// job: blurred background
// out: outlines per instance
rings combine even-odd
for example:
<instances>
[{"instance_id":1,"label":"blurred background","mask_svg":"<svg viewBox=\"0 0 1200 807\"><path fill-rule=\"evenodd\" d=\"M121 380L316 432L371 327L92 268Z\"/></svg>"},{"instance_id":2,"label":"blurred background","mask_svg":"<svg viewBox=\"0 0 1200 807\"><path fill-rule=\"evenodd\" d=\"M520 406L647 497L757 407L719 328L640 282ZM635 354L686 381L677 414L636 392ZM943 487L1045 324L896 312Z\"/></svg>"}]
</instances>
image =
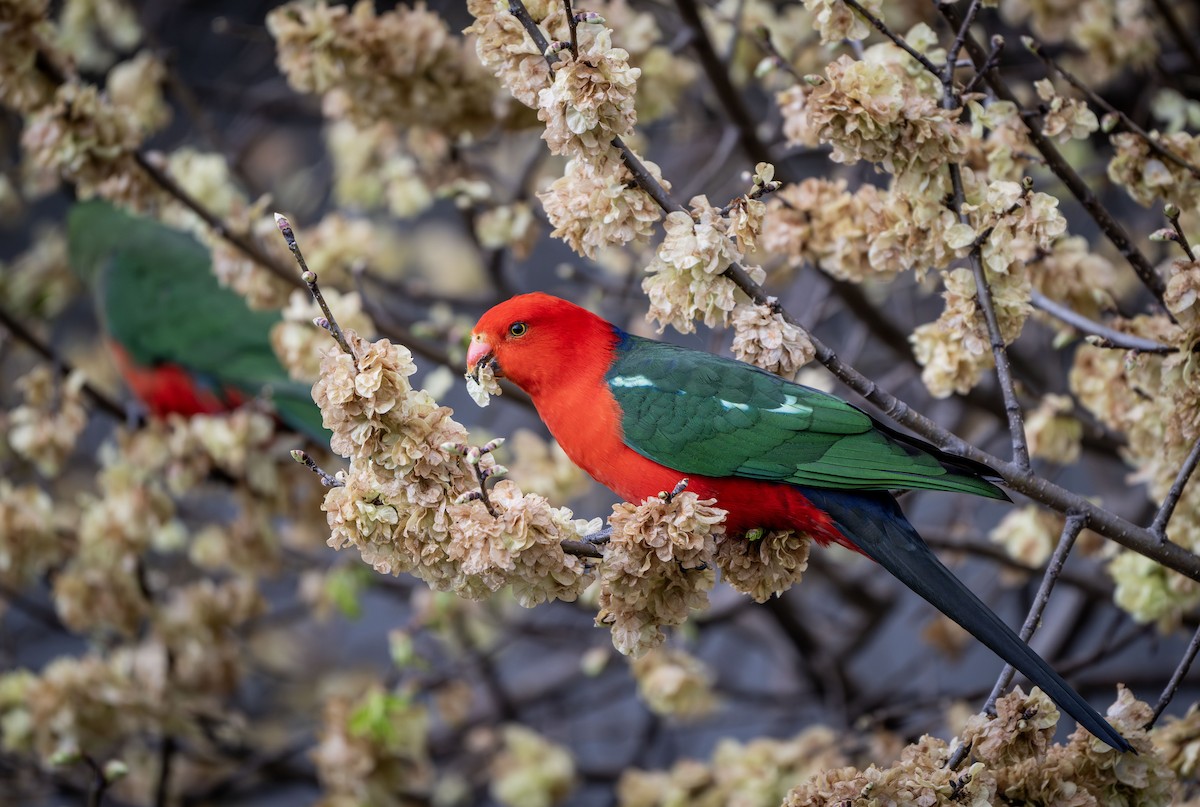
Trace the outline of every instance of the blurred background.
<instances>
[{"instance_id":1,"label":"blurred background","mask_svg":"<svg viewBox=\"0 0 1200 807\"><path fill-rule=\"evenodd\" d=\"M421 25L383 27L365 44L415 61L425 83L337 94L289 84L287 69L306 52L278 45L288 12L275 3L70 0L60 3L0 2L0 38L7 39L0 89L0 435L0 801L6 804L270 805L651 804L670 788L702 804L775 804L808 773L837 764L885 763L923 732L951 738L981 706L1001 667L999 660L870 563L837 547L814 551L803 583L761 606L718 583L710 609L671 634L664 649L633 665L614 650L589 598L522 610L506 591L479 602L431 591L413 577L377 575L352 551L329 550L319 480L287 457L303 445L331 472L342 462L306 438L237 421L188 428L156 424L123 384L102 338L93 295L68 264L66 215L77 196L97 193L152 211L170 227L198 232L219 276L259 309L284 309L318 341L306 296L199 225L194 213L151 187L104 188L105 166L76 166L68 182L31 156L39 97L70 76L105 90L139 131L134 151L275 261L291 268L269 213L286 212L342 323L408 345L419 367L413 381L452 409L477 442L507 436L499 456L517 482L586 518L607 516L614 499L568 463L523 397L510 389L484 410L469 401L462 380L466 336L483 310L515 293L544 290L585 305L633 332L654 336L640 282L654 246L606 249L585 259L554 238L536 194L562 175L564 161L547 153L535 115L498 89L461 33L473 20L460 2L427 2ZM672 2L613 0L596 6L642 73L636 149L659 167L680 201L704 193L717 207L745 192L764 149L781 180L844 179L851 189L887 181L868 164L835 165L827 148L788 145L774 94L794 74L818 73L837 50L821 45L803 5L750 0L700 3L707 32L749 122L737 121L696 56L697 34ZM992 374L966 395L931 397L907 336L943 309L937 273L842 280L788 254L754 255L783 306L866 375L973 444L1007 458L1010 440ZM1101 710L1123 684L1154 705L1198 624L1188 604L1153 613L1114 606L1104 539L1086 532L1068 562L1032 645ZM1016 43L1033 29L1115 106L1148 129L1195 128L1200 115L1195 3L1132 3L1153 52L1093 65L1064 8L1059 27L1019 2L980 17L979 38L1007 37L1003 72L1031 104L1046 67ZM1062 523L1057 514L948 494L909 494L901 500L913 523L969 586L1013 626L1024 618ZM1079 459L1034 462L1040 474L1145 525L1157 508L1121 457L1126 438L1065 397ZM1052 321L1032 318L1011 351L1020 392L1031 410L1049 395L1068 396L1073 351ZM1074 165L1158 262L1171 246L1143 241L1164 224L1158 206L1141 207L1107 180L1108 138L1098 133L1063 146ZM1059 196L1072 232L1115 269L1109 290L1125 312L1144 310L1148 296L1052 174L1039 172L1038 188ZM884 19L897 32L926 21L946 44L951 37L930 3L888 2ZM662 334L662 338L728 354L729 330ZM799 381L858 400L815 363L800 372ZM1167 714L1182 715L1200 692L1197 674L1187 675ZM766 65L762 25L789 68ZM39 41L29 62L18 59L17 35ZM393 3L365 4L355 14L395 14ZM78 367L95 396L56 371ZM112 122L87 135L104 143Z\"/></svg>"}]
</instances>

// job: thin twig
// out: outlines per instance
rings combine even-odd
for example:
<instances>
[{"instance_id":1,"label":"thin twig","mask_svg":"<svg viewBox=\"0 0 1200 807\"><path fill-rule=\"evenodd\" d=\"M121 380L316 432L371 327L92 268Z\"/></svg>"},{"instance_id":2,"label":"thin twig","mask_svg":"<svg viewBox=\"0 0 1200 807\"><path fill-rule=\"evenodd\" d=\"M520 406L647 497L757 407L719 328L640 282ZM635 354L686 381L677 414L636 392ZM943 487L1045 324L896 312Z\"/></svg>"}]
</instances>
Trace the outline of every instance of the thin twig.
<instances>
[{"instance_id":1,"label":"thin twig","mask_svg":"<svg viewBox=\"0 0 1200 807\"><path fill-rule=\"evenodd\" d=\"M997 66L1006 44L1005 40L1001 35L997 34L991 37L991 49L984 64L964 87L960 95L970 94L980 82L984 80L984 75Z\"/></svg>"},{"instance_id":2,"label":"thin twig","mask_svg":"<svg viewBox=\"0 0 1200 807\"><path fill-rule=\"evenodd\" d=\"M1049 561L1033 603L1019 633L1020 638L1027 644L1040 622L1042 615L1068 556L1078 536L1086 525L1086 518L1077 514L1071 514L1067 518L1054 551ZM1012 680L1015 671L1012 665L1006 664L984 706L984 711L989 714L994 714L996 701Z\"/></svg>"},{"instance_id":3,"label":"thin twig","mask_svg":"<svg viewBox=\"0 0 1200 807\"><path fill-rule=\"evenodd\" d=\"M570 35L570 49L573 57L578 58L579 54L579 50L577 28L578 22L575 18L575 15L572 6L572 0L562 0Z\"/></svg>"},{"instance_id":4,"label":"thin twig","mask_svg":"<svg viewBox=\"0 0 1200 807\"><path fill-rule=\"evenodd\" d=\"M976 286L976 301L984 317L1002 396L1011 439L1013 461L1020 467L1028 468L1030 464L1029 451L1024 425L1023 413L1017 397L1006 345L995 310L990 287L982 259L982 242L978 237L969 252L969 259ZM963 209L965 202L965 193L960 168L957 163L949 163L948 168L953 188L952 209L960 222L970 225L969 217ZM944 81L943 106L949 110L958 106L959 100L953 89L952 79L949 70Z\"/></svg>"},{"instance_id":5,"label":"thin twig","mask_svg":"<svg viewBox=\"0 0 1200 807\"><path fill-rule=\"evenodd\" d=\"M344 486L344 482L339 479L334 475L329 473L319 466L316 462L307 452L298 449L290 452L293 459L302 464L319 477L324 487L339 487Z\"/></svg>"},{"instance_id":6,"label":"thin twig","mask_svg":"<svg viewBox=\"0 0 1200 807\"><path fill-rule=\"evenodd\" d=\"M1145 353L1163 354L1177 352L1178 348L1134 335L1124 333L1092 320L1064 305L1047 297L1036 289L1031 292L1031 303L1035 308L1088 335L1095 337L1099 346L1130 350Z\"/></svg>"},{"instance_id":7,"label":"thin twig","mask_svg":"<svg viewBox=\"0 0 1200 807\"><path fill-rule=\"evenodd\" d=\"M963 22L959 25L956 37L947 53L944 71L940 77L944 85L948 85L952 83L955 68L966 37L981 7L981 0L971 0L971 4L963 16Z\"/></svg>"},{"instance_id":8,"label":"thin twig","mask_svg":"<svg viewBox=\"0 0 1200 807\"><path fill-rule=\"evenodd\" d=\"M1171 517L1188 482L1200 461L1200 439L1197 440L1178 472L1176 478L1164 499L1149 529L1151 533L1159 537L1162 542L1167 540L1166 530Z\"/></svg>"},{"instance_id":9,"label":"thin twig","mask_svg":"<svg viewBox=\"0 0 1200 807\"><path fill-rule=\"evenodd\" d=\"M1057 63L1055 59L1046 53L1042 44L1032 37L1027 36L1022 39L1028 49L1040 59L1049 71L1056 72L1073 87L1085 96L1088 102L1110 114L1116 116L1121 126L1139 136L1155 154L1187 170L1196 178L1200 178L1200 169L1165 147L1160 142L1122 111L1112 105L1086 85L1082 80Z\"/></svg>"},{"instance_id":10,"label":"thin twig","mask_svg":"<svg viewBox=\"0 0 1200 807\"><path fill-rule=\"evenodd\" d=\"M1087 518L1077 514L1069 514L1066 520L1057 545L1049 561L1033 603L1019 633L1021 640L1027 643L1038 626L1052 591L1062 571L1063 566L1078 536L1087 523ZM1012 664L1005 664L983 707L983 713L995 716L995 704L1001 694L1010 684L1015 672ZM956 770L965 759L971 748L970 744L960 743L954 750L947 764L947 769Z\"/></svg>"},{"instance_id":11,"label":"thin twig","mask_svg":"<svg viewBox=\"0 0 1200 807\"><path fill-rule=\"evenodd\" d=\"M1190 261L1196 261L1196 256L1186 235L1180 225L1181 210L1175 203L1167 203L1164 207L1164 213L1171 225L1174 235L1172 240L1179 244L1187 256Z\"/></svg>"},{"instance_id":12,"label":"thin twig","mask_svg":"<svg viewBox=\"0 0 1200 807\"><path fill-rule=\"evenodd\" d=\"M309 269L297 242L289 221L277 211L273 217L276 224L300 268L300 278L306 285L313 298L318 304L324 316L324 321L319 324L331 333L344 352L350 356L357 367L357 358L335 318L318 286L317 274Z\"/></svg>"},{"instance_id":13,"label":"thin twig","mask_svg":"<svg viewBox=\"0 0 1200 807\"><path fill-rule=\"evenodd\" d=\"M926 57L907 43L904 38L896 34L882 21L868 11L855 0L844 0L845 4L849 6L873 27L916 60L934 76L940 79L942 75L941 71Z\"/></svg>"},{"instance_id":14,"label":"thin twig","mask_svg":"<svg viewBox=\"0 0 1200 807\"><path fill-rule=\"evenodd\" d=\"M1198 628L1160 697L1155 707L1152 717L1144 727L1147 731L1152 728L1161 716L1166 708L1174 697L1184 677L1189 670L1200 648L1200 628Z\"/></svg>"}]
</instances>

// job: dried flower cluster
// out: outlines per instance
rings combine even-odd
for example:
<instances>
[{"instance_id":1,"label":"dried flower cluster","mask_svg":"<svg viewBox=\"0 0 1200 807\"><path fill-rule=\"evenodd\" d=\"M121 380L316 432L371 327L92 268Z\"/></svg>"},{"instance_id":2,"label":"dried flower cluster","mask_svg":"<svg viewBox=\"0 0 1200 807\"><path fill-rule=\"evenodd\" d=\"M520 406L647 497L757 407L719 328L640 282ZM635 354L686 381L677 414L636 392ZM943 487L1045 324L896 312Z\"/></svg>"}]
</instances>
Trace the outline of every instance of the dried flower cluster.
<instances>
[{"instance_id":1,"label":"dried flower cluster","mask_svg":"<svg viewBox=\"0 0 1200 807\"><path fill-rule=\"evenodd\" d=\"M649 319L658 321L660 330L670 325L684 334L695 331L694 319L700 318L707 326L728 325L737 304L735 284L722 274L731 263L742 261L742 250L729 231L730 221L702 195L691 201L692 213L678 211L667 214L664 224L665 236L652 261L646 268L647 276L643 282L643 290L650 299ZM760 283L765 277L762 268L749 267L750 276Z\"/></svg>"},{"instance_id":2,"label":"dried flower cluster","mask_svg":"<svg viewBox=\"0 0 1200 807\"><path fill-rule=\"evenodd\" d=\"M722 573L722 580L737 590L747 594L760 603L780 594L799 582L807 567L811 542L808 536L802 533L787 531L770 531L757 538L727 538L718 542L716 561Z\"/></svg>"},{"instance_id":3,"label":"dried flower cluster","mask_svg":"<svg viewBox=\"0 0 1200 807\"><path fill-rule=\"evenodd\" d=\"M1050 700L1037 689L1027 697L1019 688L997 702L997 717L975 716L969 721L963 738L972 742L971 764L958 772L945 767L951 749L942 741L928 736L905 748L898 763L890 767L826 769L792 791L784 803L788 807L816 807L820 805L889 803L918 805L950 802L984 807L999 801L1024 803L1161 805L1168 803L1174 777L1143 728L1151 712L1123 687L1107 717L1138 750L1138 755L1120 755L1079 728L1065 745L1051 744L1059 713Z\"/></svg>"},{"instance_id":4,"label":"dried flower cluster","mask_svg":"<svg viewBox=\"0 0 1200 807\"><path fill-rule=\"evenodd\" d=\"M475 131L490 124L494 86L475 60L468 58L462 39L452 36L444 20L421 4L377 14L372 3L365 0L352 6L291 3L272 10L267 17L268 29L276 41L278 65L296 91L323 94L326 115L335 118L345 117L363 127L384 119L404 127L416 125L457 133Z\"/></svg>"},{"instance_id":5,"label":"dried flower cluster","mask_svg":"<svg viewBox=\"0 0 1200 807\"><path fill-rule=\"evenodd\" d=\"M569 510L551 507L542 496L523 494L510 482L500 482L489 493L498 516L490 516L481 500L469 498L478 486L461 461L468 438L464 429L423 390L414 390L407 379L417 370L408 351L385 340L369 343L347 330L354 355L332 350L325 355L313 394L333 435L331 449L352 461L342 476L344 484L327 492L324 505L332 533L328 543L336 548L354 545L378 572L396 574L409 571L439 590L451 589L467 597L483 597L510 583L519 602L528 607L553 598L574 600L591 580L590 570L579 558L565 554L559 542L586 534L587 522L573 521Z\"/></svg>"},{"instance_id":6,"label":"dried flower cluster","mask_svg":"<svg viewBox=\"0 0 1200 807\"><path fill-rule=\"evenodd\" d=\"M566 163L563 176L552 183L547 190L537 194L554 229L551 235L564 241L579 254L596 259L598 251L606 247L645 243L653 233L662 213L656 202L641 188L631 188L632 175L621 160L612 155L603 155L594 160L572 159ZM662 181L659 167L652 163L643 163L655 178Z\"/></svg>"},{"instance_id":7,"label":"dried flower cluster","mask_svg":"<svg viewBox=\"0 0 1200 807\"><path fill-rule=\"evenodd\" d=\"M701 500L693 493L684 491L673 496L651 498L640 504L622 503L615 506L609 522L613 530L599 574L601 587L597 624L611 627L614 646L623 654L639 657L666 639L661 627L683 624L692 610L704 608L715 579L714 564L717 538L723 534L724 512L713 506L715 500Z\"/></svg>"},{"instance_id":8,"label":"dried flower cluster","mask_svg":"<svg viewBox=\"0 0 1200 807\"><path fill-rule=\"evenodd\" d=\"M622 807L663 807L676 804L733 805L778 805L795 785L828 768L838 768L848 763L834 730L818 725L788 739L758 739L743 743L732 739L720 739L708 764L695 760L684 760L677 763L668 771L629 770L622 775L617 788L618 804Z\"/></svg>"}]
</instances>

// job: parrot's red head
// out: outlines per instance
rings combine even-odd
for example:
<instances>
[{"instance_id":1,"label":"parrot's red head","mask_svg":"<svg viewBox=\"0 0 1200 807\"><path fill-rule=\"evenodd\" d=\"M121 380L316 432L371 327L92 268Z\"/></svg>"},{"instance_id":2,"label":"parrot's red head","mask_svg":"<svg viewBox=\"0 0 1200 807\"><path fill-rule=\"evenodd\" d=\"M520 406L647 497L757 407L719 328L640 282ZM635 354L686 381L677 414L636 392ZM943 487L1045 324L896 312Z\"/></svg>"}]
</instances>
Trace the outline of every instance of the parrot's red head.
<instances>
[{"instance_id":1,"label":"parrot's red head","mask_svg":"<svg viewBox=\"0 0 1200 807\"><path fill-rule=\"evenodd\" d=\"M474 373L483 362L490 362L496 376L507 378L536 398L542 389L567 382L573 374L594 368L598 355L611 359L611 349L619 337L611 324L588 311L565 300L541 293L530 293L514 297L493 307L481 317L472 333L467 359L467 372Z\"/></svg>"}]
</instances>

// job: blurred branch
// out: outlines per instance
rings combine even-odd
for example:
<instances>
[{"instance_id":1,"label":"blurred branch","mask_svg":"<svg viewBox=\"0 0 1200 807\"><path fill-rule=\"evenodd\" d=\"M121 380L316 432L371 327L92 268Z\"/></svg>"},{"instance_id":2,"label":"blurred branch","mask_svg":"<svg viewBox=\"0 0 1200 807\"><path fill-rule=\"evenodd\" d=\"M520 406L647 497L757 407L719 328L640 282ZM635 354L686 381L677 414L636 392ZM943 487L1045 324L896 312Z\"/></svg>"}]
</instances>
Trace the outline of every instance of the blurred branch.
<instances>
[{"instance_id":1,"label":"blurred branch","mask_svg":"<svg viewBox=\"0 0 1200 807\"><path fill-rule=\"evenodd\" d=\"M1087 318L1070 308L1047 297L1036 289L1031 291L1031 302L1034 307L1089 336L1098 337L1097 346L1137 351L1145 353L1173 353L1178 351L1175 347L1116 330Z\"/></svg>"},{"instance_id":2,"label":"blurred branch","mask_svg":"<svg viewBox=\"0 0 1200 807\"><path fill-rule=\"evenodd\" d=\"M56 368L61 376L66 377L74 371L73 366L58 356L56 352L4 308L0 306L0 325L47 362ZM82 389L92 402L118 420L125 421L127 414L125 407L89 382L85 380Z\"/></svg>"}]
</instances>

